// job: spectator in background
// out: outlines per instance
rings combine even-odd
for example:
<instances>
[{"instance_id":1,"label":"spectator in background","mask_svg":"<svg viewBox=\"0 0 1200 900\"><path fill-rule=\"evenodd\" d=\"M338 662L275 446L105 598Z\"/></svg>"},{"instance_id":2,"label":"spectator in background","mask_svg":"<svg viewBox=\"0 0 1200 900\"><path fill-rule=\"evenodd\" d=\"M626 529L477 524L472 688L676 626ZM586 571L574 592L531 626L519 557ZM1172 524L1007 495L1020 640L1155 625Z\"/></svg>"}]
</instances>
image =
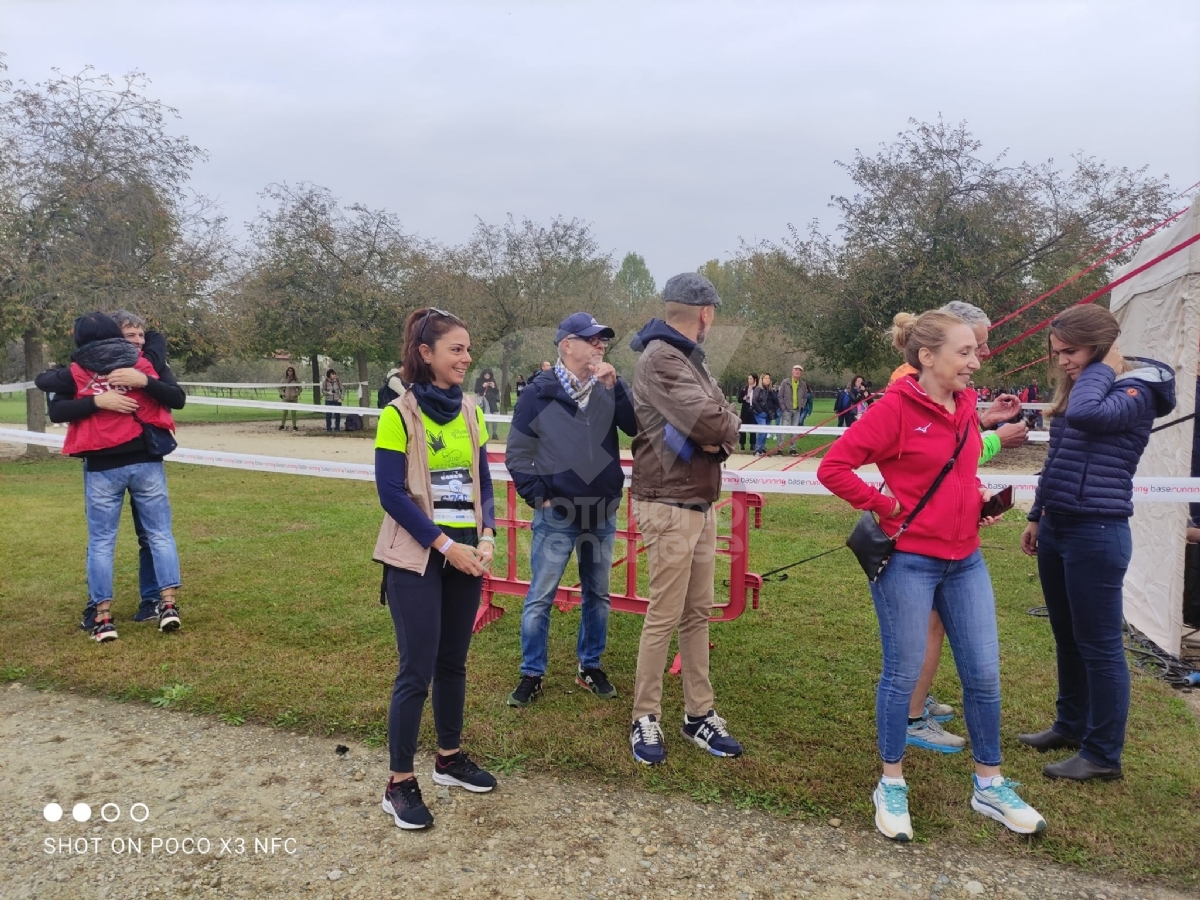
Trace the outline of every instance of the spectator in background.
<instances>
[{"instance_id":1,"label":"spectator in background","mask_svg":"<svg viewBox=\"0 0 1200 900\"><path fill-rule=\"evenodd\" d=\"M335 369L331 368L327 371L321 387L325 405L339 407L343 405L344 388ZM326 433L341 432L341 417L340 413L326 413Z\"/></svg>"},{"instance_id":2,"label":"spectator in background","mask_svg":"<svg viewBox=\"0 0 1200 900\"><path fill-rule=\"evenodd\" d=\"M515 384L515 391L518 403L522 393L527 386L527 382L523 375L518 375Z\"/></svg>"},{"instance_id":3,"label":"spectator in background","mask_svg":"<svg viewBox=\"0 0 1200 900\"><path fill-rule=\"evenodd\" d=\"M752 425L756 423L754 408L754 402L758 387L758 377L753 373L747 376L747 385L743 388L738 397L740 404L740 422L745 425ZM748 436L750 438L751 448L754 449L756 444L756 438L743 431L739 431L739 449L744 452Z\"/></svg>"},{"instance_id":4,"label":"spectator in background","mask_svg":"<svg viewBox=\"0 0 1200 900\"><path fill-rule=\"evenodd\" d=\"M771 377L769 373L762 373L759 389L755 393L753 408L755 416L755 423L759 426L773 424L779 410L779 403L778 396L771 383ZM755 436L755 456L765 456L768 435L765 431Z\"/></svg>"},{"instance_id":5,"label":"spectator in background","mask_svg":"<svg viewBox=\"0 0 1200 900\"><path fill-rule=\"evenodd\" d=\"M297 403L301 392L295 368L290 366L286 370L283 379L283 383L278 391L281 401L289 403ZM294 432L298 431L297 422L297 411L284 409L279 430L285 430L289 411L292 418L292 428Z\"/></svg>"},{"instance_id":6,"label":"spectator in background","mask_svg":"<svg viewBox=\"0 0 1200 900\"><path fill-rule=\"evenodd\" d=\"M540 371L550 371L553 367L550 361L544 360L541 364Z\"/></svg>"},{"instance_id":7,"label":"spectator in background","mask_svg":"<svg viewBox=\"0 0 1200 900\"><path fill-rule=\"evenodd\" d=\"M778 393L780 412L780 424L785 427L797 427L803 423L811 393L808 384L803 378L803 365L797 364L792 367L791 378L782 384ZM794 456L798 454L794 442L795 435L785 435L783 439L792 441L790 454Z\"/></svg>"},{"instance_id":8,"label":"spectator in background","mask_svg":"<svg viewBox=\"0 0 1200 900\"><path fill-rule=\"evenodd\" d=\"M499 408L500 392L492 370L488 368L482 371L475 382L475 393L479 399L481 407L485 414L498 414ZM498 440L498 435L495 423L489 423L490 440Z\"/></svg>"}]
</instances>

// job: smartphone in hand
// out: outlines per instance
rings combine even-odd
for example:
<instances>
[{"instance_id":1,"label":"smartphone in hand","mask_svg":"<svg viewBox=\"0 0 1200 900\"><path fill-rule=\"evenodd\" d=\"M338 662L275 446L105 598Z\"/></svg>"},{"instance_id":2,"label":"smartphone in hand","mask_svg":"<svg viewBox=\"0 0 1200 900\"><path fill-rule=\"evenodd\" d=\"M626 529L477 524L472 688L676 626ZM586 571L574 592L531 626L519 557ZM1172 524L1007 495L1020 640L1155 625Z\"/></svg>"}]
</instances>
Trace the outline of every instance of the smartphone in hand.
<instances>
[{"instance_id":1,"label":"smartphone in hand","mask_svg":"<svg viewBox=\"0 0 1200 900\"><path fill-rule=\"evenodd\" d=\"M981 519L998 516L1014 507L1014 487L1010 485L993 495L982 507L980 515Z\"/></svg>"}]
</instances>

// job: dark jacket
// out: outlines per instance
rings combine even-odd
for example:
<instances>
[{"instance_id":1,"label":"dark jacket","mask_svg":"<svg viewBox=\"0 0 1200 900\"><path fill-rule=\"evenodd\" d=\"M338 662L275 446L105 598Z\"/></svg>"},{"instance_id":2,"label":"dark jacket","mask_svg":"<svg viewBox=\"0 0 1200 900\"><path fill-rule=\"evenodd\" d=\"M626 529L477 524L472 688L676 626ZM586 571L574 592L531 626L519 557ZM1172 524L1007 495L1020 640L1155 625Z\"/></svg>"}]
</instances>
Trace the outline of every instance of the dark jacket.
<instances>
[{"instance_id":1,"label":"dark jacket","mask_svg":"<svg viewBox=\"0 0 1200 900\"><path fill-rule=\"evenodd\" d=\"M797 405L792 404L792 379L789 377L781 382L776 388L780 411L800 411L804 410L809 399L810 389L806 381L802 379L798 381L797 398Z\"/></svg>"},{"instance_id":2,"label":"dark jacket","mask_svg":"<svg viewBox=\"0 0 1200 900\"><path fill-rule=\"evenodd\" d=\"M769 420L780 412L780 402L776 387L773 385L765 388L760 386L755 395L753 410L756 414L765 414Z\"/></svg>"},{"instance_id":3,"label":"dark jacket","mask_svg":"<svg viewBox=\"0 0 1200 900\"><path fill-rule=\"evenodd\" d=\"M708 368L703 349L661 320L653 319L631 340L631 348L641 353L634 376L634 407L639 431L633 443L634 457L632 491L634 499L684 505L707 506L718 499L721 487L721 465L731 452L740 427L739 416L727 401ZM713 454L700 449L704 446L715 446L721 449Z\"/></svg>"},{"instance_id":4,"label":"dark jacket","mask_svg":"<svg viewBox=\"0 0 1200 900\"><path fill-rule=\"evenodd\" d=\"M1131 358L1136 368L1118 377L1110 366L1096 361L1085 368L1073 386L1065 414L1051 421L1049 450L1028 519L1037 522L1044 510L1069 515L1129 518L1133 513L1132 479L1147 444L1154 419L1172 412L1176 404L1174 371L1166 364L1149 359Z\"/></svg>"},{"instance_id":5,"label":"dark jacket","mask_svg":"<svg viewBox=\"0 0 1200 900\"><path fill-rule=\"evenodd\" d=\"M632 436L637 430L631 390L621 378L611 390L598 383L593 388L585 411L566 392L554 371L540 372L529 382L517 400L504 459L520 498L537 510L546 501L569 503L577 507L603 505L605 519L617 509L623 492L624 476L620 464L618 429Z\"/></svg>"},{"instance_id":6,"label":"dark jacket","mask_svg":"<svg viewBox=\"0 0 1200 900\"><path fill-rule=\"evenodd\" d=\"M751 424L755 423L753 405L751 399L751 391L757 394L758 390L757 384L753 389L748 384L741 388L738 398L740 405L740 415L742 423Z\"/></svg>"},{"instance_id":7,"label":"dark jacket","mask_svg":"<svg viewBox=\"0 0 1200 900\"><path fill-rule=\"evenodd\" d=\"M92 396L76 399L76 386L69 367L65 366L45 371L36 377L35 383L38 388L49 394L49 418L56 423L67 423L85 418L96 413L98 409ZM141 354L154 368L159 378L149 378L145 391L156 401L169 409L182 409L186 402L186 396L166 362L166 339L160 332L146 332L146 341ZM162 458L147 454L144 439L138 438L118 446L87 454L88 468L94 472L142 462L156 461ZM94 364L102 364L94 359L87 359Z\"/></svg>"}]
</instances>

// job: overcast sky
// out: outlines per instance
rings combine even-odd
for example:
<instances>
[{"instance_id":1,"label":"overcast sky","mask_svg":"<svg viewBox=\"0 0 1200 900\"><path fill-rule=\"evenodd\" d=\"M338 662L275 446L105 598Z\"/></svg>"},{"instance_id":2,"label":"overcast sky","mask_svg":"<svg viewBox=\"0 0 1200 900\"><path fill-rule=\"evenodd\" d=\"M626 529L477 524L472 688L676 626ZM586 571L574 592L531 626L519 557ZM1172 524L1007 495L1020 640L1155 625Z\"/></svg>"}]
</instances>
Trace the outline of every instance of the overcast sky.
<instances>
[{"instance_id":1,"label":"overcast sky","mask_svg":"<svg viewBox=\"0 0 1200 900\"><path fill-rule=\"evenodd\" d=\"M211 154L195 173L195 187L219 201L237 230L256 212L259 191L271 181L313 181L342 198L397 212L408 230L452 244L466 240L478 217L497 222L507 213L544 221L557 214L591 221L601 245L620 259L628 249L643 253L657 282L712 258L727 259L743 241L780 238L789 223L837 225L828 198L851 187L835 163L891 140L911 118L965 120L991 153L1008 148L1014 160L1068 159L1080 150L1118 165L1146 166L1181 189L1200 178L1200 2L1069 2L833 3L573 2L401 3L35 2L0 1L0 44L13 78L40 82L56 67L71 75L87 64L115 75L137 68L152 77L151 93L181 111L178 128Z\"/></svg>"}]
</instances>

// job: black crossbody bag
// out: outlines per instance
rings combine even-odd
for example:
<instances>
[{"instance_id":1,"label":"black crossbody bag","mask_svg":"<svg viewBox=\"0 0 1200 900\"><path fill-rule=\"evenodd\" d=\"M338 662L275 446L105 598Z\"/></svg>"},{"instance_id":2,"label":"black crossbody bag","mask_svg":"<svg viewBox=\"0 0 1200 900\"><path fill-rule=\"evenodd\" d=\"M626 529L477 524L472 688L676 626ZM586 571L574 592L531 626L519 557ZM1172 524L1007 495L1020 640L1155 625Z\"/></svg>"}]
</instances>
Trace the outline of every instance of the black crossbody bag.
<instances>
[{"instance_id":1,"label":"black crossbody bag","mask_svg":"<svg viewBox=\"0 0 1200 900\"><path fill-rule=\"evenodd\" d=\"M880 526L872 511L864 511L845 543L855 555L871 583L876 582L886 568L895 549L897 540L907 529L915 518L922 510L947 475L952 470L970 432L968 425L953 455L939 473L930 487L893 537L888 537Z\"/></svg>"}]
</instances>

